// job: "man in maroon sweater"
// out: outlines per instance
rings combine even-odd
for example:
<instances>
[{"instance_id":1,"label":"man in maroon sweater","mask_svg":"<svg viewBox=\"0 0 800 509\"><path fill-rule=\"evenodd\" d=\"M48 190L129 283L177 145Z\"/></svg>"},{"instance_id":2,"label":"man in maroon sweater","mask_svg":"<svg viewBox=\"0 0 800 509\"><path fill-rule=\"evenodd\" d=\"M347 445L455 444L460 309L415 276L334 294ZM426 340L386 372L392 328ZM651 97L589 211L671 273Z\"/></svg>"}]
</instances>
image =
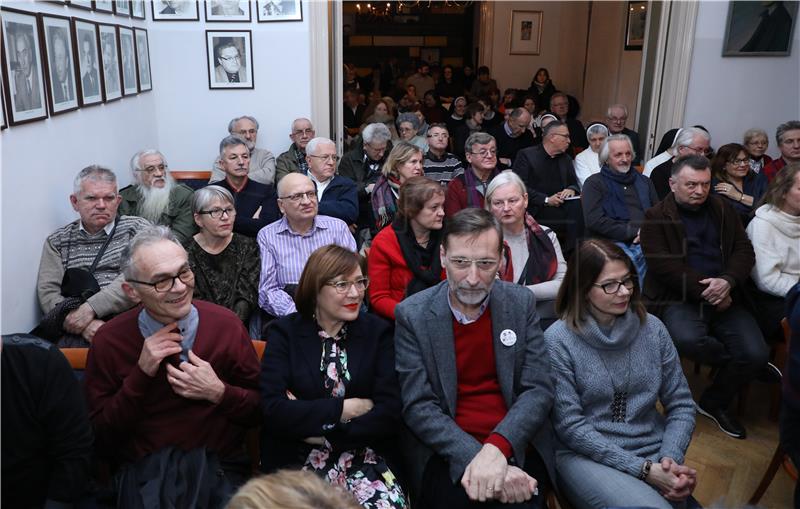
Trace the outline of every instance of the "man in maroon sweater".
<instances>
[{"instance_id":1,"label":"man in maroon sweater","mask_svg":"<svg viewBox=\"0 0 800 509\"><path fill-rule=\"evenodd\" d=\"M123 255L124 290L131 299L140 301L141 305L116 317L98 330L89 353L85 379L91 419L96 431L98 451L108 455L113 464L136 464L172 446L181 452L203 448L218 455L224 471L229 463L247 466L243 440L246 429L257 424L259 400L258 387L259 363L250 339L240 320L229 310L207 302L193 301L194 275L189 267L187 254L167 227L147 228L136 235Z\"/></svg>"},{"instance_id":2,"label":"man in maroon sweater","mask_svg":"<svg viewBox=\"0 0 800 509\"><path fill-rule=\"evenodd\" d=\"M448 280L406 299L396 307L396 367L401 385L404 419L412 435L403 449L407 453L411 487L420 507L467 508L479 503L481 507L528 508L542 507L537 486L552 465L552 451L548 418L553 398L548 359L532 293L523 287L496 280L502 242L502 230L491 214L484 209L464 209L451 218L446 228L440 254Z\"/></svg>"}]
</instances>

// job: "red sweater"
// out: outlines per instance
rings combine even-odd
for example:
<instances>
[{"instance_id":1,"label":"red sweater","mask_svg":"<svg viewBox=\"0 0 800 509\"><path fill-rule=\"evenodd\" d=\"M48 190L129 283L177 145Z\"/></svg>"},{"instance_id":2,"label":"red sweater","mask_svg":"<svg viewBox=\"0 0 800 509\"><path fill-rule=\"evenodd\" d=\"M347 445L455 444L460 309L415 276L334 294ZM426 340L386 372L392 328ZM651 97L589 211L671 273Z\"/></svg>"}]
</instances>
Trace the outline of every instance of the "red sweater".
<instances>
[{"instance_id":1,"label":"red sweater","mask_svg":"<svg viewBox=\"0 0 800 509\"><path fill-rule=\"evenodd\" d=\"M225 392L220 404L187 399L175 394L166 378L166 363L162 362L155 376L151 378L137 366L144 340L138 328L138 315L142 308L138 306L114 318L98 330L88 354L85 381L91 419L101 451L115 453L123 461L133 461L168 446L175 446L185 450L203 446L224 456L243 449L245 428L258 424L259 404L258 382L260 367L252 342L238 317L226 308L196 299L194 304L199 313L199 326L192 351L202 359L210 363L218 377L225 383Z\"/></svg>"},{"instance_id":2,"label":"red sweater","mask_svg":"<svg viewBox=\"0 0 800 509\"><path fill-rule=\"evenodd\" d=\"M497 375L493 343L491 313L488 308L477 321L467 325L462 325L453 319L458 387L455 422L465 431L482 443L490 443L498 447L508 459L514 453L511 444L502 436L492 431L505 416L508 410L502 395Z\"/></svg>"},{"instance_id":3,"label":"red sweater","mask_svg":"<svg viewBox=\"0 0 800 509\"><path fill-rule=\"evenodd\" d=\"M766 177L770 183L782 168L786 166L786 162L782 157L773 160L766 164L765 165L762 171Z\"/></svg>"},{"instance_id":4,"label":"red sweater","mask_svg":"<svg viewBox=\"0 0 800 509\"><path fill-rule=\"evenodd\" d=\"M469 202L467 195L467 190L463 174L449 182L446 191L444 207L446 217L451 217L460 210L468 208ZM479 198L479 204L473 204L473 207L483 208L484 204L484 196L478 192ZM465 171L471 171L468 167Z\"/></svg>"}]
</instances>

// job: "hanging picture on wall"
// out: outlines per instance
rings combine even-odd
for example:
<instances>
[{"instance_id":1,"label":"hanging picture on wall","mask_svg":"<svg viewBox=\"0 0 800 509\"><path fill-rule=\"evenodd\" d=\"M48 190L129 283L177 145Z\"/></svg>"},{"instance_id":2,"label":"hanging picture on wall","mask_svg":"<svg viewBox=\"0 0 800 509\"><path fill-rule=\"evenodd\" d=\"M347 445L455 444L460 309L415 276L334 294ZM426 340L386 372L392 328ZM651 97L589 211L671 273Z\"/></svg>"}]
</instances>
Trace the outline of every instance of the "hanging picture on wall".
<instances>
[{"instance_id":1,"label":"hanging picture on wall","mask_svg":"<svg viewBox=\"0 0 800 509\"><path fill-rule=\"evenodd\" d=\"M207 46L207 59L209 82L209 89L254 89L252 64L253 60L251 40L251 31L247 30L239 31L212 31L206 30Z\"/></svg>"},{"instance_id":2,"label":"hanging picture on wall","mask_svg":"<svg viewBox=\"0 0 800 509\"><path fill-rule=\"evenodd\" d=\"M94 0L94 10L99 12L114 13L114 4L113 0Z\"/></svg>"},{"instance_id":3,"label":"hanging picture on wall","mask_svg":"<svg viewBox=\"0 0 800 509\"><path fill-rule=\"evenodd\" d=\"M251 22L251 8L249 0L205 0L205 19L209 22Z\"/></svg>"},{"instance_id":4,"label":"hanging picture on wall","mask_svg":"<svg viewBox=\"0 0 800 509\"><path fill-rule=\"evenodd\" d=\"M293 21L302 21L302 4L301 0L257 0L256 5L258 22Z\"/></svg>"},{"instance_id":5,"label":"hanging picture on wall","mask_svg":"<svg viewBox=\"0 0 800 509\"><path fill-rule=\"evenodd\" d=\"M627 6L626 38L624 48L626 50L642 50L643 46L646 27L647 13L647 1L630 1Z\"/></svg>"},{"instance_id":6,"label":"hanging picture on wall","mask_svg":"<svg viewBox=\"0 0 800 509\"><path fill-rule=\"evenodd\" d=\"M90 0L71 0L70 5L72 7L77 7L79 8L91 10L92 8L92 1Z\"/></svg>"},{"instance_id":7,"label":"hanging picture on wall","mask_svg":"<svg viewBox=\"0 0 800 509\"><path fill-rule=\"evenodd\" d=\"M73 38L75 45L79 72L77 81L80 106L88 106L101 103L103 99L100 74L100 62L97 38L97 28L94 23L84 20L73 18Z\"/></svg>"},{"instance_id":8,"label":"hanging picture on wall","mask_svg":"<svg viewBox=\"0 0 800 509\"><path fill-rule=\"evenodd\" d=\"M46 80L48 84L50 112L54 115L77 109L79 104L77 91L75 65L73 55L73 46L72 35L69 18L52 15L40 15L44 55Z\"/></svg>"},{"instance_id":9,"label":"hanging picture on wall","mask_svg":"<svg viewBox=\"0 0 800 509\"><path fill-rule=\"evenodd\" d=\"M142 92L152 90L152 84L149 55L149 43L147 29L134 28L136 47L136 52L139 82L139 91Z\"/></svg>"},{"instance_id":10,"label":"hanging picture on wall","mask_svg":"<svg viewBox=\"0 0 800 509\"><path fill-rule=\"evenodd\" d=\"M99 24L99 35L100 41L102 73L103 78L105 102L109 102L118 99L122 96L122 84L120 75L119 54L115 25Z\"/></svg>"},{"instance_id":11,"label":"hanging picture on wall","mask_svg":"<svg viewBox=\"0 0 800 509\"><path fill-rule=\"evenodd\" d=\"M4 88L5 77L5 73L6 72L2 71L2 78L0 78L0 118L1 116L0 125L0 130L7 128L7 123L5 111L5 99L3 91L5 87Z\"/></svg>"},{"instance_id":12,"label":"hanging picture on wall","mask_svg":"<svg viewBox=\"0 0 800 509\"><path fill-rule=\"evenodd\" d=\"M732 1L729 6L725 37L723 41L722 56L789 56L791 52L791 45L798 14L798 6L800 2L792 1L759 2L739 1Z\"/></svg>"},{"instance_id":13,"label":"hanging picture on wall","mask_svg":"<svg viewBox=\"0 0 800 509\"><path fill-rule=\"evenodd\" d=\"M131 0L131 17L138 19L146 19L144 0Z\"/></svg>"},{"instance_id":14,"label":"hanging picture on wall","mask_svg":"<svg viewBox=\"0 0 800 509\"><path fill-rule=\"evenodd\" d=\"M7 111L10 125L18 124L46 118L47 112L44 79L39 38L39 23L36 14L4 8L2 12L3 36L2 45L4 70L3 75L3 87L8 107Z\"/></svg>"},{"instance_id":15,"label":"hanging picture on wall","mask_svg":"<svg viewBox=\"0 0 800 509\"><path fill-rule=\"evenodd\" d=\"M199 20L199 12L197 0L153 0L151 3L152 12L154 21L194 21Z\"/></svg>"},{"instance_id":16,"label":"hanging picture on wall","mask_svg":"<svg viewBox=\"0 0 800 509\"><path fill-rule=\"evenodd\" d=\"M114 14L121 16L131 16L131 6L129 0L115 0L113 3L114 9Z\"/></svg>"},{"instance_id":17,"label":"hanging picture on wall","mask_svg":"<svg viewBox=\"0 0 800 509\"><path fill-rule=\"evenodd\" d=\"M536 55L540 54L542 19L543 15L542 11L522 11L514 10L511 15L510 38L510 46L509 53L513 55Z\"/></svg>"},{"instance_id":18,"label":"hanging picture on wall","mask_svg":"<svg viewBox=\"0 0 800 509\"><path fill-rule=\"evenodd\" d=\"M122 81L122 92L124 96L134 95L138 92L136 59L133 30L130 27L117 26L118 34L118 41L121 57Z\"/></svg>"}]
</instances>

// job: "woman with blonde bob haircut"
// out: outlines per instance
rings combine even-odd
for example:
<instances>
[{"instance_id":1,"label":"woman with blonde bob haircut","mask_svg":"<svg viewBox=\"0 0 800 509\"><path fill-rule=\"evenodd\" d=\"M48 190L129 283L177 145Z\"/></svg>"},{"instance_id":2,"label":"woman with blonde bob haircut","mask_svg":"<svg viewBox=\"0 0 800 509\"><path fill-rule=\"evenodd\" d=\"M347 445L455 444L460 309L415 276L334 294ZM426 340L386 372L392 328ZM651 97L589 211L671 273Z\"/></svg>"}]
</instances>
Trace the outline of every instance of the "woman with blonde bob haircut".
<instances>
[{"instance_id":1,"label":"woman with blonde bob haircut","mask_svg":"<svg viewBox=\"0 0 800 509\"><path fill-rule=\"evenodd\" d=\"M276 473L252 479L242 486L228 503L225 509L358 509L360 506L342 490L334 489L328 484L312 473L304 471L281 470Z\"/></svg>"},{"instance_id":2,"label":"woman with blonde bob haircut","mask_svg":"<svg viewBox=\"0 0 800 509\"><path fill-rule=\"evenodd\" d=\"M422 176L424 172L423 167L423 152L419 147L405 141L401 141L394 146L388 156L382 170L382 174L377 180L372 193L371 202L377 231L392 223L397 210L397 203L400 187L405 181L415 176Z\"/></svg>"},{"instance_id":3,"label":"woman with blonde bob haircut","mask_svg":"<svg viewBox=\"0 0 800 509\"><path fill-rule=\"evenodd\" d=\"M557 297L556 310L562 318L544 333L549 353L555 398L551 419L561 447L556 452L556 468L560 486L572 505L579 509L616 506L630 506L669 509L693 507L691 494L696 484L696 471L683 464L695 424L695 406L674 345L663 323L647 313L640 299L637 274L631 261L621 248L610 241L592 239L582 243L570 258L564 282ZM656 406L660 403L664 410L662 415Z\"/></svg>"},{"instance_id":4,"label":"woman with blonde bob haircut","mask_svg":"<svg viewBox=\"0 0 800 509\"><path fill-rule=\"evenodd\" d=\"M298 311L271 323L268 342L263 356L260 385L264 420L261 439L262 469L267 473L282 468L303 468L350 492L359 504L371 507L404 508L407 504L401 487L395 480L386 455L393 447L400 425L401 400L394 365L393 331L389 323L360 309L370 280L363 274L360 256L335 244L320 248L310 255L302 274L294 297Z\"/></svg>"}]
</instances>

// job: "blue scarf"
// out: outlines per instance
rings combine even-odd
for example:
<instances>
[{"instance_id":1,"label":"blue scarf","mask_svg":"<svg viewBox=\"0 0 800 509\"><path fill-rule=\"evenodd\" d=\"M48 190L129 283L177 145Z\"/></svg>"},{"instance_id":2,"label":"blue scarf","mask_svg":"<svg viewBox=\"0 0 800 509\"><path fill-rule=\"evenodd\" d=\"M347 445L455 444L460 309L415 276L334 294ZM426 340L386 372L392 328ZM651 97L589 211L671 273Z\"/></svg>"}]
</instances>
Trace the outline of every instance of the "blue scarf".
<instances>
[{"instance_id":1,"label":"blue scarf","mask_svg":"<svg viewBox=\"0 0 800 509\"><path fill-rule=\"evenodd\" d=\"M607 196L602 205L605 215L613 219L625 221L630 221L630 214L626 205L625 200L623 186L634 185L642 210L646 210L652 206L646 179L633 168L626 173L621 173L613 171L605 163L600 171L608 192Z\"/></svg>"}]
</instances>

